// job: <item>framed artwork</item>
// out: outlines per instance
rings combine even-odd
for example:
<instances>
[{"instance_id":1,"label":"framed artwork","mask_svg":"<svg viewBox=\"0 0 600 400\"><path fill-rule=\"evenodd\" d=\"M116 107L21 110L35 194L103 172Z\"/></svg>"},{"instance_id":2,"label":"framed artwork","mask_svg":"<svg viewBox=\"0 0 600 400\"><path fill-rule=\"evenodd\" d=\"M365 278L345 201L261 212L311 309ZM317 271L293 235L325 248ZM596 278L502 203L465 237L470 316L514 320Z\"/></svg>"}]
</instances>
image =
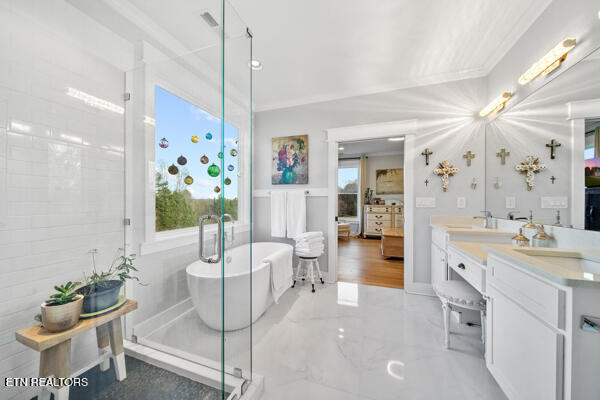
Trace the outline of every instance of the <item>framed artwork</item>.
<instances>
[{"instance_id":1,"label":"framed artwork","mask_svg":"<svg viewBox=\"0 0 600 400\"><path fill-rule=\"evenodd\" d=\"M383 194L404 194L404 179L403 168L395 168L393 169L386 169L376 170L376 192L378 195Z\"/></svg>"},{"instance_id":2,"label":"framed artwork","mask_svg":"<svg viewBox=\"0 0 600 400\"><path fill-rule=\"evenodd\" d=\"M297 136L278 137L272 139L272 184L308 184L308 135L299 135Z\"/></svg>"}]
</instances>

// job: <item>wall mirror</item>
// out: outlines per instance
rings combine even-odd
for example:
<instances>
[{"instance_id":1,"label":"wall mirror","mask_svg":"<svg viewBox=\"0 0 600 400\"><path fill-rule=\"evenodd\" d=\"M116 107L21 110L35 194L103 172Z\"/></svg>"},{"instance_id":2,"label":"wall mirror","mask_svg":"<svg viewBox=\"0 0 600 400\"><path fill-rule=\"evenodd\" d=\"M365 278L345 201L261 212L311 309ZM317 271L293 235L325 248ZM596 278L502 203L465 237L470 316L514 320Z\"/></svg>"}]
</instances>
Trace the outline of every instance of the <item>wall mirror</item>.
<instances>
[{"instance_id":1,"label":"wall mirror","mask_svg":"<svg viewBox=\"0 0 600 400\"><path fill-rule=\"evenodd\" d=\"M511 108L499 114L486 124L486 208L499 218L527 218L531 210L535 223L554 224L582 229L600 230L600 49L595 51L554 78L541 76L536 79L548 79L548 83L532 93Z\"/></svg>"}]
</instances>

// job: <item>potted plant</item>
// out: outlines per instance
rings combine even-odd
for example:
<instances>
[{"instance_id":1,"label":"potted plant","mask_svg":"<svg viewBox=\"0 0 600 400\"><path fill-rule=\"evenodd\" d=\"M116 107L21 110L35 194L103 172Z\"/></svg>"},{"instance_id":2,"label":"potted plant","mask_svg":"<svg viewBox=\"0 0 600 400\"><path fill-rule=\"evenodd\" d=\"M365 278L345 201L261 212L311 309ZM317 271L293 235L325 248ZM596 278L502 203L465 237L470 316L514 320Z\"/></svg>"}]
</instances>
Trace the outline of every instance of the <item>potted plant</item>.
<instances>
[{"instance_id":1,"label":"potted plant","mask_svg":"<svg viewBox=\"0 0 600 400\"><path fill-rule=\"evenodd\" d=\"M99 272L97 271L95 257L97 253L97 249L93 249L89 252L92 256L93 272L89 277L84 276L86 285L78 289L77 293L84 295L83 304L83 313L92 313L103 310L112 306L118 302L118 296L123 283L130 278L139 282L139 278L131 275L132 271L138 271L133 265L135 258L135 254L131 254L127 256L120 255L123 249L118 249L116 254L108 270Z\"/></svg>"},{"instance_id":2,"label":"potted plant","mask_svg":"<svg viewBox=\"0 0 600 400\"><path fill-rule=\"evenodd\" d=\"M41 306L41 321L45 329L51 332L58 332L66 330L77 324L82 309L83 295L77 294L75 290L80 283L70 281L65 284L60 286L53 286L57 293L52 294L49 299L44 302Z\"/></svg>"}]
</instances>

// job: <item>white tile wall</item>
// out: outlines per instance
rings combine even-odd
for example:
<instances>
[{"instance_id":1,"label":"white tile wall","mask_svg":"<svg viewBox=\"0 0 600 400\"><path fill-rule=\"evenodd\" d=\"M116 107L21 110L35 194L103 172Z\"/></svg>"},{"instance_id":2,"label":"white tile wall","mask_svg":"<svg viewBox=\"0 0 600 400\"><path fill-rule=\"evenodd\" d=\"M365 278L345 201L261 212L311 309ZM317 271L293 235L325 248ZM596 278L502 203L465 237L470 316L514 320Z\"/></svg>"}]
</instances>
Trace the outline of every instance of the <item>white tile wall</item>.
<instances>
[{"instance_id":1,"label":"white tile wall","mask_svg":"<svg viewBox=\"0 0 600 400\"><path fill-rule=\"evenodd\" d=\"M99 47L106 53L123 54L123 47L109 48L115 39L107 36L104 28L81 16L79 12L62 0L43 1L2 1L0 8L0 376L36 376L38 368L38 354L15 341L14 332L34 323L33 318L54 284L82 279L82 273L90 269L89 248L99 248L99 264L105 264L123 244L124 184L124 126L123 115L96 109L66 95L66 87L73 87L120 105L124 84L124 71L98 58ZM72 356L74 365L83 364L96 356L95 336L91 333L73 342ZM22 398L29 399L36 393L22 388L7 388L1 383L0 399Z\"/></svg>"}]
</instances>

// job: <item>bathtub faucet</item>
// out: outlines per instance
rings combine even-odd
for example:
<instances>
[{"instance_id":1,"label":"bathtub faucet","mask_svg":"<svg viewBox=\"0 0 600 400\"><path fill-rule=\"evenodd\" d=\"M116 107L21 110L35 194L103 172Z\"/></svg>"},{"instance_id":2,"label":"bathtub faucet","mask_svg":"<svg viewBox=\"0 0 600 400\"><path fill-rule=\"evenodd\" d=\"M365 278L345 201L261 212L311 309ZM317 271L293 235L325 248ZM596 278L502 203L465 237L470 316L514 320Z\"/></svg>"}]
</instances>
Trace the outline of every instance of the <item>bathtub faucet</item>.
<instances>
[{"instance_id":1,"label":"bathtub faucet","mask_svg":"<svg viewBox=\"0 0 600 400\"><path fill-rule=\"evenodd\" d=\"M229 217L230 220L232 225L231 226L231 241L233 244L234 238L234 219L230 214L224 213L222 219L224 227L224 231L225 241L227 241L227 233L225 227L225 221L226 217Z\"/></svg>"}]
</instances>

